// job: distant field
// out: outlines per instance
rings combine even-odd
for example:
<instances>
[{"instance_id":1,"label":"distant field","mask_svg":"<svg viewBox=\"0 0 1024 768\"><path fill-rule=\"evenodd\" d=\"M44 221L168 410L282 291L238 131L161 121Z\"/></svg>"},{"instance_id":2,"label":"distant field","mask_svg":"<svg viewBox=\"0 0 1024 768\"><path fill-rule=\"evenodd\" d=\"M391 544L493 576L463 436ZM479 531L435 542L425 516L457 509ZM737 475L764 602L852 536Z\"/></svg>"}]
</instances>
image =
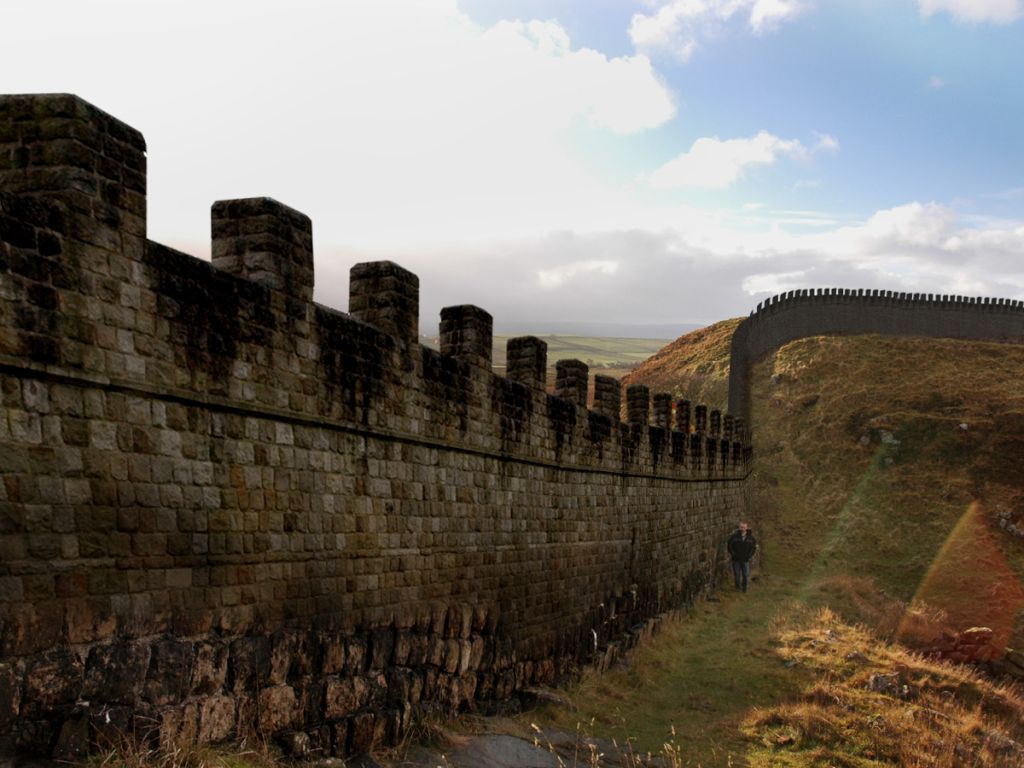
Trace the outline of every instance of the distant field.
<instances>
[{"instance_id":1,"label":"distant field","mask_svg":"<svg viewBox=\"0 0 1024 768\"><path fill-rule=\"evenodd\" d=\"M578 359L588 364L595 372L619 378L626 375L635 367L655 354L671 341L667 339L650 339L584 336L553 334L534 334L545 341L548 345L549 385L553 384L554 368L557 361L565 359ZM506 343L513 335L500 334L493 337L493 369L503 374L506 366ZM421 337L421 342L434 348L439 347L437 338Z\"/></svg>"},{"instance_id":2,"label":"distant field","mask_svg":"<svg viewBox=\"0 0 1024 768\"><path fill-rule=\"evenodd\" d=\"M632 367L647 359L669 343L669 339L640 339L605 337L595 337L564 335L537 335L548 344L548 360L551 365L561 359L579 359L593 367ZM506 343L513 336L507 335L494 335L494 355L493 362L496 367L504 367L506 362Z\"/></svg>"}]
</instances>

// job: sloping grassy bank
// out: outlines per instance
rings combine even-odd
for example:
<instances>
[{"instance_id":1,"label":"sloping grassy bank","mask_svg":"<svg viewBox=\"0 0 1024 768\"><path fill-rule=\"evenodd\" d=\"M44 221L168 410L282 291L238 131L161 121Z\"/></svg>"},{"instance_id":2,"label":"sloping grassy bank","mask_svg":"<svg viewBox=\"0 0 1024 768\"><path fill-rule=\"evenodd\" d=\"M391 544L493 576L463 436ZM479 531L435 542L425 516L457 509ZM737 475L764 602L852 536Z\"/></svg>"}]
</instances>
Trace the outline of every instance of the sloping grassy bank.
<instances>
[{"instance_id":1,"label":"sloping grassy bank","mask_svg":"<svg viewBox=\"0 0 1024 768\"><path fill-rule=\"evenodd\" d=\"M758 581L747 596L721 590L719 602L704 603L633 656L628 667L600 676L588 676L571 693L575 709L546 710L542 721L563 728L592 723L595 734L634 739L637 749L656 752L675 728L684 765L1024 765L1017 748L1020 699L965 668L920 662L907 682L904 673L912 658L898 640L913 648L926 648L942 632L983 624L993 628L998 647L1024 641L1018 614L1024 607L1022 539L1008 532L1024 515L1024 347L956 341L867 337L808 338L788 345L756 366L753 377L754 475L754 522L762 543ZM856 664L811 662L800 651L827 630L856 638L865 660ZM871 675L893 675L915 687L926 677L943 698L909 698L866 690ZM722 348L697 337L689 349L684 338L675 342L675 357L689 357L689 369L722 371ZM979 701L1002 701L1000 712L987 712ZM674 388L684 395L689 385L684 375ZM702 363L700 349L716 358ZM921 760L910 762L918 743ZM645 383L639 369L631 380Z\"/></svg>"}]
</instances>

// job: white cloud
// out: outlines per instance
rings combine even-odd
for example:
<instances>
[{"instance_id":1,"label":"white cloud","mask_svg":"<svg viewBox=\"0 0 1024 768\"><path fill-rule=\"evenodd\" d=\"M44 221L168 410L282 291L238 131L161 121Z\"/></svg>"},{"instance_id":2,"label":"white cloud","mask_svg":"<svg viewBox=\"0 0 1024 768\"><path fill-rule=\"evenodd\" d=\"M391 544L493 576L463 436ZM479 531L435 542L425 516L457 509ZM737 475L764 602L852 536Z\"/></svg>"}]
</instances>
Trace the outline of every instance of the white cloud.
<instances>
[{"instance_id":1,"label":"white cloud","mask_svg":"<svg viewBox=\"0 0 1024 768\"><path fill-rule=\"evenodd\" d=\"M760 33L773 30L782 22L794 17L805 10L803 4L792 0L755 0L750 12L749 23L752 30L756 33Z\"/></svg>"},{"instance_id":2,"label":"white cloud","mask_svg":"<svg viewBox=\"0 0 1024 768\"><path fill-rule=\"evenodd\" d=\"M864 241L875 243L875 247L895 248L918 247L943 248L949 237L956 220L956 212L949 208L935 203L922 204L915 202L875 213L859 230L863 235Z\"/></svg>"},{"instance_id":3,"label":"white cloud","mask_svg":"<svg viewBox=\"0 0 1024 768\"><path fill-rule=\"evenodd\" d=\"M556 21L501 22L487 27L476 24L450 0L305 0L286 10L270 0L208 3L202 0L137 4L126 0L41 0L3 8L5 39L0 56L6 92L75 92L143 132L149 145L149 236L203 256L209 250L209 204L218 199L268 194L312 216L318 251L346 246L373 248L535 232L555 228L618 225L633 209L617 184L601 178L580 146L647 132L675 115L673 97L644 54L614 57L576 44ZM39 57L38 51L53 49L60 55Z\"/></svg>"},{"instance_id":4,"label":"white cloud","mask_svg":"<svg viewBox=\"0 0 1024 768\"><path fill-rule=\"evenodd\" d=\"M391 254L421 276L424 325L435 322L441 305L473 302L491 311L498 325L510 320L601 321L612 323L708 323L727 317L747 314L761 299L779 291L816 287L871 288L913 292L950 293L1024 299L1024 278L1018 266L1024 258L1024 220L977 226L950 207L934 203L913 202L878 212L854 224L836 224L843 217L815 211L726 211L682 209L673 228L588 232L563 232L436 251Z\"/></svg>"},{"instance_id":5,"label":"white cloud","mask_svg":"<svg viewBox=\"0 0 1024 768\"><path fill-rule=\"evenodd\" d=\"M945 87L946 87L947 83L943 78L937 75L932 75L927 82L928 89L933 90L940 90Z\"/></svg>"},{"instance_id":6,"label":"white cloud","mask_svg":"<svg viewBox=\"0 0 1024 768\"><path fill-rule=\"evenodd\" d=\"M647 178L653 187L661 189L692 187L720 189L730 186L751 166L774 164L780 156L807 157L814 151L836 151L839 145L834 137L827 135L820 136L818 144L810 151L798 140L786 140L762 130L754 137L724 140L714 137L703 137L696 140L687 152L682 153L650 174Z\"/></svg>"},{"instance_id":7,"label":"white cloud","mask_svg":"<svg viewBox=\"0 0 1024 768\"><path fill-rule=\"evenodd\" d=\"M746 26L753 34L761 34L775 30L782 23L795 17L807 9L806 3L795 0L667 0L661 0L653 13L637 13L632 18L629 30L630 38L638 50L650 52L669 53L684 61L688 60L703 41L714 37L731 28Z\"/></svg>"},{"instance_id":8,"label":"white cloud","mask_svg":"<svg viewBox=\"0 0 1024 768\"><path fill-rule=\"evenodd\" d=\"M941 12L947 12L959 21L971 23L991 22L1001 24L1011 23L1024 16L1024 0L918 0L918 6L921 14L926 17Z\"/></svg>"},{"instance_id":9,"label":"white cloud","mask_svg":"<svg viewBox=\"0 0 1024 768\"><path fill-rule=\"evenodd\" d=\"M802 284L807 272L801 269L796 271L775 273L762 273L749 275L743 279L741 283L743 291L751 295L763 293L770 294L776 294L793 289Z\"/></svg>"},{"instance_id":10,"label":"white cloud","mask_svg":"<svg viewBox=\"0 0 1024 768\"><path fill-rule=\"evenodd\" d=\"M441 305L472 302L504 318L710 321L751 309L751 289L833 285L947 292L957 289L1024 299L1024 223L968 221L946 206L913 202L840 227L847 216L763 208L739 211L681 207L644 185L618 182L633 175L624 159L603 177L600 170L641 142L620 139L664 125L675 113L672 96L645 54L615 57L576 45L561 25L551 21L504 22L486 27L474 23L449 0L347 0L343 3L305 1L286 11L268 0L235 2L96 0L39 0L4 7L0 68L9 92L73 91L144 132L148 141L150 237L201 255L209 249L209 205L216 199L268 194L311 215L315 230L318 301L344 309L348 266L357 261L390 257L421 275L424 318L435 318ZM745 139L703 139L656 173L668 188L695 182L727 186L749 169L838 149L838 141L825 134L803 142L763 132ZM660 2L646 18L655 18L667 7L693 11L678 27L653 25L647 30L652 51L672 48L692 30L694 46L729 25L760 33L793 17L788 3L758 5L754 0L694 0L688 4Z\"/></svg>"},{"instance_id":11,"label":"white cloud","mask_svg":"<svg viewBox=\"0 0 1024 768\"><path fill-rule=\"evenodd\" d=\"M619 261L606 259L604 260L593 260L575 261L558 266L552 269L541 269L536 272L539 283L542 288L549 289L557 288L581 276L593 275L612 276L617 273L619 266Z\"/></svg>"},{"instance_id":12,"label":"white cloud","mask_svg":"<svg viewBox=\"0 0 1024 768\"><path fill-rule=\"evenodd\" d=\"M818 138L818 142L813 151L837 152L841 147L837 138L828 134L816 134Z\"/></svg>"}]
</instances>

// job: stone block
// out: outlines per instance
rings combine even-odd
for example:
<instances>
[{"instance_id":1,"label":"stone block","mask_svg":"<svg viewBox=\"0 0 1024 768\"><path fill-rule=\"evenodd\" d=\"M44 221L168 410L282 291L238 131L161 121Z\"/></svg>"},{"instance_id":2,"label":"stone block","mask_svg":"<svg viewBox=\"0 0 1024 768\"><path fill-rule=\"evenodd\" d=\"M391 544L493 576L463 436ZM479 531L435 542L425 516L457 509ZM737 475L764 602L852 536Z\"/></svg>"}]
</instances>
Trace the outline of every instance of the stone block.
<instances>
[{"instance_id":1,"label":"stone block","mask_svg":"<svg viewBox=\"0 0 1024 768\"><path fill-rule=\"evenodd\" d=\"M324 714L327 719L332 720L347 717L358 709L362 703L353 678L330 677L326 680L325 685Z\"/></svg>"},{"instance_id":2,"label":"stone block","mask_svg":"<svg viewBox=\"0 0 1024 768\"><path fill-rule=\"evenodd\" d=\"M157 706L173 704L184 700L189 692L195 656L194 647L190 642L168 639L158 641L151 646L149 667L143 690L144 699Z\"/></svg>"},{"instance_id":3,"label":"stone block","mask_svg":"<svg viewBox=\"0 0 1024 768\"><path fill-rule=\"evenodd\" d=\"M294 689L287 685L279 685L261 689L258 699L258 721L260 732L268 736L293 725L296 713L296 697Z\"/></svg>"},{"instance_id":4,"label":"stone block","mask_svg":"<svg viewBox=\"0 0 1024 768\"><path fill-rule=\"evenodd\" d=\"M79 696L82 689L84 673L84 665L77 654L68 650L57 649L43 654L27 666L25 677L22 709L31 712L47 712L74 702Z\"/></svg>"},{"instance_id":5,"label":"stone block","mask_svg":"<svg viewBox=\"0 0 1024 768\"><path fill-rule=\"evenodd\" d=\"M6 662L0 662L0 732L4 731L15 722L20 713L22 693L22 679L24 672L20 663Z\"/></svg>"},{"instance_id":6,"label":"stone block","mask_svg":"<svg viewBox=\"0 0 1024 768\"><path fill-rule=\"evenodd\" d=\"M493 320L490 314L481 308L471 305L444 307L441 311L440 334L440 347L442 355L449 356L461 360L478 369L490 371L492 355L492 336Z\"/></svg>"},{"instance_id":7,"label":"stone block","mask_svg":"<svg viewBox=\"0 0 1024 768\"><path fill-rule=\"evenodd\" d=\"M82 695L88 700L108 704L134 704L139 697L146 679L150 661L150 646L142 642L117 642L112 644L95 646L90 650L86 664Z\"/></svg>"},{"instance_id":8,"label":"stone block","mask_svg":"<svg viewBox=\"0 0 1024 768\"><path fill-rule=\"evenodd\" d=\"M587 394L589 375L589 367L580 360L559 360L556 364L556 373L555 394L581 407L587 407Z\"/></svg>"},{"instance_id":9,"label":"stone block","mask_svg":"<svg viewBox=\"0 0 1024 768\"><path fill-rule=\"evenodd\" d=\"M225 642L217 640L197 642L195 646L195 659L191 674L190 690L192 695L204 695L216 693L224 687L227 677L229 653L229 646Z\"/></svg>"},{"instance_id":10,"label":"stone block","mask_svg":"<svg viewBox=\"0 0 1024 768\"><path fill-rule=\"evenodd\" d=\"M379 737L377 725L377 716L372 712L364 712L351 716L348 743L348 750L354 754L363 754L368 752L381 741Z\"/></svg>"},{"instance_id":11,"label":"stone block","mask_svg":"<svg viewBox=\"0 0 1024 768\"><path fill-rule=\"evenodd\" d=\"M57 739L51 754L54 759L60 762L76 763L82 761L88 754L91 742L90 738L89 719L87 713L79 708L67 717L60 727Z\"/></svg>"},{"instance_id":12,"label":"stone block","mask_svg":"<svg viewBox=\"0 0 1024 768\"><path fill-rule=\"evenodd\" d=\"M507 342L506 358L507 362L506 375L511 380L524 385L534 390L544 391L547 367L547 343L535 336L524 336L511 339Z\"/></svg>"},{"instance_id":13,"label":"stone block","mask_svg":"<svg viewBox=\"0 0 1024 768\"><path fill-rule=\"evenodd\" d=\"M346 662L345 638L339 634L330 633L320 635L321 660L322 672L326 674L334 674L344 671Z\"/></svg>"},{"instance_id":14,"label":"stone block","mask_svg":"<svg viewBox=\"0 0 1024 768\"><path fill-rule=\"evenodd\" d=\"M217 268L283 292L303 302L312 301L314 283L312 225L307 216L271 198L250 198L214 202L211 212L212 234L212 263Z\"/></svg>"},{"instance_id":15,"label":"stone block","mask_svg":"<svg viewBox=\"0 0 1024 768\"><path fill-rule=\"evenodd\" d=\"M229 684L235 695L263 688L269 680L271 671L270 642L269 638L256 636L239 638L231 643L229 661Z\"/></svg>"},{"instance_id":16,"label":"stone block","mask_svg":"<svg viewBox=\"0 0 1024 768\"><path fill-rule=\"evenodd\" d=\"M356 264L350 272L349 312L352 317L377 328L405 344L412 345L418 341L419 281L417 276L392 262L381 261Z\"/></svg>"},{"instance_id":17,"label":"stone block","mask_svg":"<svg viewBox=\"0 0 1024 768\"><path fill-rule=\"evenodd\" d=\"M236 717L235 699L226 695L213 695L205 698L199 706L198 733L197 740L201 743L214 743L224 741L230 738L234 732Z\"/></svg>"},{"instance_id":18,"label":"stone block","mask_svg":"<svg viewBox=\"0 0 1024 768\"><path fill-rule=\"evenodd\" d=\"M369 670L384 670L390 665L394 651L395 639L394 631L390 628L373 631L370 638Z\"/></svg>"}]
</instances>

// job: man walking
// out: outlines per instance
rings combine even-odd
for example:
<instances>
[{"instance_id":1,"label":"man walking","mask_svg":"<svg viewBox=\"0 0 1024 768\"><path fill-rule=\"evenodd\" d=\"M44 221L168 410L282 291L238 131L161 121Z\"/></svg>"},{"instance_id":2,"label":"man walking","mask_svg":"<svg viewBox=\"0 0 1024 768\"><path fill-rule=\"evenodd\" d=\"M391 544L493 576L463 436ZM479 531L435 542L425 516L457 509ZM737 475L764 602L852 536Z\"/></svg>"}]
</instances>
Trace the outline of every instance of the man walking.
<instances>
[{"instance_id":1,"label":"man walking","mask_svg":"<svg viewBox=\"0 0 1024 768\"><path fill-rule=\"evenodd\" d=\"M746 593L750 574L750 562L756 551L757 545L755 538L749 530L749 526L744 520L738 523L738 529L731 535L728 541L728 550L731 557L736 589Z\"/></svg>"}]
</instances>

